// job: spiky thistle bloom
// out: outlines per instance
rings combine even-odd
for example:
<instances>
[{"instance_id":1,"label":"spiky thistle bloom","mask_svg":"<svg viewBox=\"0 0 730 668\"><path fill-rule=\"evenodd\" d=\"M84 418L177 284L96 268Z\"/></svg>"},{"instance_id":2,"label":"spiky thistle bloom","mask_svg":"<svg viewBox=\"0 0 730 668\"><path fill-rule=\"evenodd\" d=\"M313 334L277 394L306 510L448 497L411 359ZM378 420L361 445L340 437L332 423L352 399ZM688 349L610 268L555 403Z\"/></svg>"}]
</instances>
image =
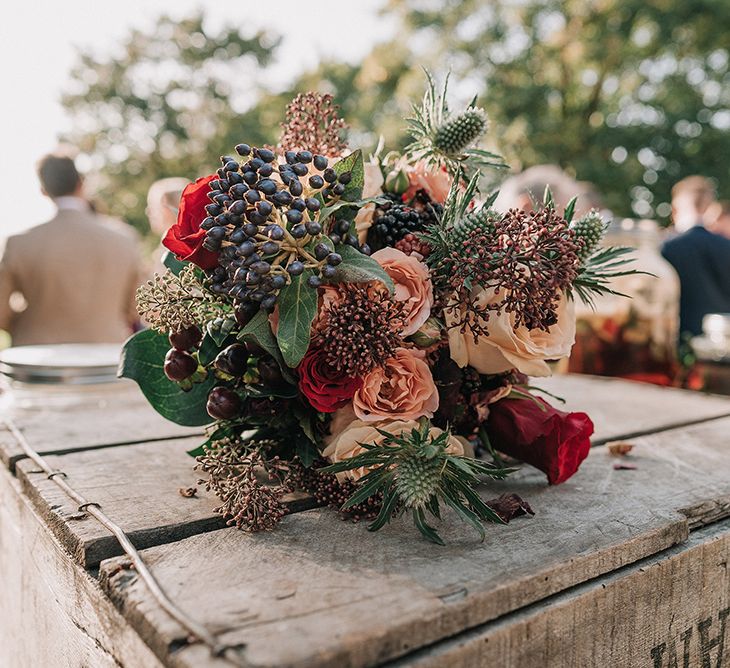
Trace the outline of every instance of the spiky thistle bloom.
<instances>
[{"instance_id":1,"label":"spiky thistle bloom","mask_svg":"<svg viewBox=\"0 0 730 668\"><path fill-rule=\"evenodd\" d=\"M446 168L452 175L457 175L464 171L470 171L485 167L504 167L501 157L495 154L475 147L475 145L487 129L487 116L484 110L475 106L475 100L461 113L450 113L447 101L448 75L441 91L437 91L435 83L430 73L426 72L427 80L427 87L421 106L413 106L413 116L407 120L413 142L406 147L406 156L413 161L423 160L429 165Z\"/></svg>"},{"instance_id":2,"label":"spiky thistle bloom","mask_svg":"<svg viewBox=\"0 0 730 668\"><path fill-rule=\"evenodd\" d=\"M433 136L433 147L447 156L459 156L476 142L483 135L487 128L487 114L482 108L472 107L453 117L437 128Z\"/></svg>"},{"instance_id":3,"label":"spiky thistle bloom","mask_svg":"<svg viewBox=\"0 0 730 668\"><path fill-rule=\"evenodd\" d=\"M360 504L374 495L383 495L380 513L368 529L375 531L403 512L410 512L417 528L428 539L439 544L444 544L437 531L426 522L427 514L440 517L440 504L444 503L456 511L460 518L473 526L484 536L482 521L502 522L501 518L481 499L474 489L481 475L502 479L511 472L472 458L448 454L447 449L451 435L446 431L434 435L430 424L424 420L419 428L396 435L379 429L384 441L379 445L362 443L365 452L320 470L327 473L337 473L362 467L369 469L369 473L360 479L355 492L344 505L344 509Z\"/></svg>"},{"instance_id":4,"label":"spiky thistle bloom","mask_svg":"<svg viewBox=\"0 0 730 668\"><path fill-rule=\"evenodd\" d=\"M467 214L458 220L450 230L450 237L454 244L458 246L462 246L470 236L476 233L489 234L494 232L495 224L502 215L490 208L481 208Z\"/></svg>"},{"instance_id":5,"label":"spiky thistle bloom","mask_svg":"<svg viewBox=\"0 0 730 668\"><path fill-rule=\"evenodd\" d=\"M327 363L334 369L349 377L361 377L393 356L396 350L401 344L400 332L403 325L403 305L392 298L385 291L366 285L350 284L342 293L341 299L334 301L324 309L323 318L325 324L318 341L326 356Z\"/></svg>"},{"instance_id":6,"label":"spiky thistle bloom","mask_svg":"<svg viewBox=\"0 0 730 668\"><path fill-rule=\"evenodd\" d=\"M199 481L207 491L213 491L220 500L222 505L214 510L228 519L228 524L235 524L237 528L252 532L264 530L272 530L287 512L280 500L286 489L280 486L270 486L262 484L257 477L257 470L265 471L266 467L261 451L276 445L271 441L243 441L239 439L226 438L215 442L212 448L206 447L203 455L197 458L195 469L208 475L208 479Z\"/></svg>"},{"instance_id":7,"label":"spiky thistle bloom","mask_svg":"<svg viewBox=\"0 0 730 668\"><path fill-rule=\"evenodd\" d=\"M348 146L341 137L347 128L346 122L338 115L339 107L333 103L333 97L329 94L321 94L311 91L296 96L286 109L286 119L282 126L282 132L279 143L282 148L289 150L306 150L328 156L340 155Z\"/></svg>"},{"instance_id":8,"label":"spiky thistle bloom","mask_svg":"<svg viewBox=\"0 0 730 668\"><path fill-rule=\"evenodd\" d=\"M594 209L585 215L571 224L571 228L576 238L580 243L580 247L578 251L578 256L582 264L596 251L603 238L606 228L606 224L599 212Z\"/></svg>"}]
</instances>

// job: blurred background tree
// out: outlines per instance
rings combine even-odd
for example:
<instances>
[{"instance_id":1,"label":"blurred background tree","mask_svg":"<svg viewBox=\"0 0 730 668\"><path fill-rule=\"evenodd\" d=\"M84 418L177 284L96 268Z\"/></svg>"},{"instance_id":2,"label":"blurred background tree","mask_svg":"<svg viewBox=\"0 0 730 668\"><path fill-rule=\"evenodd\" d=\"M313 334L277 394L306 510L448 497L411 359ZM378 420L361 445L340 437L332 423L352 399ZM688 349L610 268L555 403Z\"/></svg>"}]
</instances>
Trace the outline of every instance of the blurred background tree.
<instances>
[{"instance_id":1,"label":"blurred background tree","mask_svg":"<svg viewBox=\"0 0 730 668\"><path fill-rule=\"evenodd\" d=\"M72 84L62 100L72 119L72 131L63 138L91 158L96 198L102 207L107 206L144 233L149 231L145 214L146 195L149 185L157 179L169 176L195 177L209 172L218 155L230 152L231 145L237 143L242 133L254 142L269 139L261 129L276 122L275 114L269 119L262 109L256 122L247 127L239 114L260 96L259 84L275 53L278 39L265 33L243 38L236 28L212 34L204 28L203 15L196 15L178 23L162 16L151 32L133 31L116 51L98 58L90 54L80 54L78 63L72 72Z\"/></svg>"},{"instance_id":2,"label":"blurred background tree","mask_svg":"<svg viewBox=\"0 0 730 668\"><path fill-rule=\"evenodd\" d=\"M697 173L715 177L721 197L730 197L730 79L727 36L730 32L730 4L725 0L688 0L681 4L664 0L568 0L390 0L383 11L398 18L400 27L391 43L375 44L371 53L357 65L328 61L297 78L287 90L272 90L266 87L266 66L275 61L277 38L263 33L245 39L235 30L209 34L200 15L176 24L163 17L152 33L131 33L118 56L104 60L82 55L73 75L73 87L64 99L75 123L68 139L92 156L102 179L100 198L114 202L114 211L145 230L144 193L154 179L169 175L195 176L213 169L217 157L239 142L276 143L285 105L297 92L312 89L333 94L350 126L352 143L373 149L381 133L390 148L401 148L406 141L402 119L423 91L422 64L441 74L449 67L461 82L452 92L464 101L478 93L493 122L489 139L515 171L537 164L556 163L580 180L592 182L615 214L668 218L670 186L685 175Z\"/></svg>"}]
</instances>

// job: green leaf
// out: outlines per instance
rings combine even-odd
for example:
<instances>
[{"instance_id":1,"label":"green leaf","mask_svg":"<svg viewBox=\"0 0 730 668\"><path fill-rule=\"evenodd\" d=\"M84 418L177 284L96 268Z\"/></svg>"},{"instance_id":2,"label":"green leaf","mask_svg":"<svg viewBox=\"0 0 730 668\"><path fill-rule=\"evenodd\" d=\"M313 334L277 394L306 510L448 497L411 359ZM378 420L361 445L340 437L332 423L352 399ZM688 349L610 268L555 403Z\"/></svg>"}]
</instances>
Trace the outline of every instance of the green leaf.
<instances>
[{"instance_id":1,"label":"green leaf","mask_svg":"<svg viewBox=\"0 0 730 668\"><path fill-rule=\"evenodd\" d=\"M318 221L323 224L333 213L346 209L352 209L351 215L345 217L349 219L354 219L355 215L359 209L370 203L381 204L387 203L389 200L383 197L371 197L351 202L340 200L331 205L323 207L319 212Z\"/></svg>"},{"instance_id":2,"label":"green leaf","mask_svg":"<svg viewBox=\"0 0 730 668\"><path fill-rule=\"evenodd\" d=\"M305 468L309 468L319 456L319 451L308 437L299 437L296 442L296 453Z\"/></svg>"},{"instance_id":3,"label":"green leaf","mask_svg":"<svg viewBox=\"0 0 730 668\"><path fill-rule=\"evenodd\" d=\"M309 268L298 276L292 278L291 283L281 290L279 297L279 325L277 335L280 350L285 363L292 368L297 366L307 351L310 342L311 326L317 312L318 297L317 290L307 285L307 279L315 273Z\"/></svg>"},{"instance_id":4,"label":"green leaf","mask_svg":"<svg viewBox=\"0 0 730 668\"><path fill-rule=\"evenodd\" d=\"M247 341L258 345L275 358L280 367L282 374L286 381L292 384L296 384L296 380L289 371L285 363L281 352L277 343L277 339L273 335L267 314L260 310L239 333L237 337L240 341Z\"/></svg>"},{"instance_id":5,"label":"green leaf","mask_svg":"<svg viewBox=\"0 0 730 668\"><path fill-rule=\"evenodd\" d=\"M343 259L342 263L337 266L335 275L332 280L333 283L346 282L356 283L378 281L384 284L392 295L394 293L395 287L392 280L378 262L360 252L349 245L341 245L336 249Z\"/></svg>"},{"instance_id":6,"label":"green leaf","mask_svg":"<svg viewBox=\"0 0 730 668\"><path fill-rule=\"evenodd\" d=\"M574 214L575 207L577 202L577 197L573 197L569 202L565 208L563 217L569 225L572 221Z\"/></svg>"},{"instance_id":7,"label":"green leaf","mask_svg":"<svg viewBox=\"0 0 730 668\"><path fill-rule=\"evenodd\" d=\"M184 268L190 264L189 262L178 260L172 252L166 251L163 257L163 265L168 268L171 272L177 276Z\"/></svg>"},{"instance_id":8,"label":"green leaf","mask_svg":"<svg viewBox=\"0 0 730 668\"><path fill-rule=\"evenodd\" d=\"M122 351L118 376L135 380L153 408L167 419L184 426L200 426L214 422L206 410L207 395L217 381L211 373L204 382L195 385L187 392L166 377L163 370L164 358L170 347L168 337L164 334L151 330L144 330L130 337L125 343Z\"/></svg>"},{"instance_id":9,"label":"green leaf","mask_svg":"<svg viewBox=\"0 0 730 668\"><path fill-rule=\"evenodd\" d=\"M348 202L354 202L361 199L364 186L364 164L362 150L358 149L333 165L333 169L338 175L347 172L351 173L351 181L346 185L344 193L341 195L340 200Z\"/></svg>"},{"instance_id":10,"label":"green leaf","mask_svg":"<svg viewBox=\"0 0 730 668\"><path fill-rule=\"evenodd\" d=\"M195 448L187 451L187 454L192 457L202 456L205 452L205 448L210 448L215 441L228 437L233 437L234 432L230 425L224 425L214 430L206 441Z\"/></svg>"},{"instance_id":11,"label":"green leaf","mask_svg":"<svg viewBox=\"0 0 730 668\"><path fill-rule=\"evenodd\" d=\"M198 353L198 360L201 365L206 366L213 361L222 348L222 346L217 344L210 334L206 333L202 340Z\"/></svg>"},{"instance_id":12,"label":"green leaf","mask_svg":"<svg viewBox=\"0 0 730 668\"><path fill-rule=\"evenodd\" d=\"M208 322L206 328L208 334L218 346L222 346L226 339L233 331L237 325L235 318L230 317L226 318L216 318L215 320Z\"/></svg>"}]
</instances>

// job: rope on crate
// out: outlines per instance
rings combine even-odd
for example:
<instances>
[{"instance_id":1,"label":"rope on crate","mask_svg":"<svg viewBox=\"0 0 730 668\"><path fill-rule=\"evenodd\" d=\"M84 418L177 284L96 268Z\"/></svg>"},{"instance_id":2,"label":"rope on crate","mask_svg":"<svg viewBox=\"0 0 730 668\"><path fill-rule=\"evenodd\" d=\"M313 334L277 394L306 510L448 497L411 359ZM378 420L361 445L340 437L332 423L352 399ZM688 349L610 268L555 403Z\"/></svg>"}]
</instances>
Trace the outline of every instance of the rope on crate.
<instances>
[{"instance_id":1,"label":"rope on crate","mask_svg":"<svg viewBox=\"0 0 730 668\"><path fill-rule=\"evenodd\" d=\"M140 577L157 603L173 620L179 624L193 637L209 647L213 655L230 661L226 654L232 647L220 642L216 636L182 610L166 595L123 529L106 515L99 503L88 500L66 482L66 472L52 469L39 453L34 450L22 433L12 421L4 419L5 424L26 455L30 459L46 474L48 478L65 492L68 497L78 504L78 511L85 513L94 518L116 538L124 552L129 558ZM230 662L240 665L239 660Z\"/></svg>"}]
</instances>

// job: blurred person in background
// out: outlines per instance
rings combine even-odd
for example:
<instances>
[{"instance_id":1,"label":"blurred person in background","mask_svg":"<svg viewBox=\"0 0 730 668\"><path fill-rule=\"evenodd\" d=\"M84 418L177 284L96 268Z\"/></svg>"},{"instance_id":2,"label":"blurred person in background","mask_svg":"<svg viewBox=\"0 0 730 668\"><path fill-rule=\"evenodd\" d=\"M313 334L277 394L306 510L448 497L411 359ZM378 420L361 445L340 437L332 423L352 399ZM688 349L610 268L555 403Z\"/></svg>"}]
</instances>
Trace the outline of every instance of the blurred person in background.
<instances>
[{"instance_id":1,"label":"blurred person in background","mask_svg":"<svg viewBox=\"0 0 730 668\"><path fill-rule=\"evenodd\" d=\"M556 165L545 164L533 166L520 173L507 178L500 187L499 194L495 202L495 208L501 211L505 211L511 208L517 208L528 212L542 203L546 187L550 188L556 208L561 213L572 198L577 195L575 211L575 216L579 217L587 213L593 208L601 208L600 200L594 189L590 184L577 181Z\"/></svg>"},{"instance_id":2,"label":"blurred person in background","mask_svg":"<svg viewBox=\"0 0 730 668\"><path fill-rule=\"evenodd\" d=\"M730 238L730 201L723 201L713 202L708 208L705 216L707 229L714 233Z\"/></svg>"},{"instance_id":3,"label":"blurred person in background","mask_svg":"<svg viewBox=\"0 0 730 668\"><path fill-rule=\"evenodd\" d=\"M142 264L136 232L123 222L95 213L83 194L83 181L71 157L49 153L39 161L37 171L43 194L54 202L58 211L51 220L7 239L0 261L0 328L9 331L14 346L34 344L122 342L131 334L137 317L134 305L135 291L142 277Z\"/></svg>"},{"instance_id":4,"label":"blurred person in background","mask_svg":"<svg viewBox=\"0 0 730 668\"><path fill-rule=\"evenodd\" d=\"M715 198L714 186L710 180L700 176L690 176L675 184L672 190L672 219L677 235L665 242L662 248L662 256L676 269L680 282L680 333L681 337L696 336L702 333L702 318L709 313L730 313L730 239L706 229L706 215Z\"/></svg>"},{"instance_id":5,"label":"blurred person in background","mask_svg":"<svg viewBox=\"0 0 730 668\"><path fill-rule=\"evenodd\" d=\"M151 230L159 242L164 236L177 219L179 203L184 189L191 181L183 177L168 177L155 181L148 189L146 213ZM158 273L164 273L163 257L168 251L158 244L153 264L152 271Z\"/></svg>"}]
</instances>

